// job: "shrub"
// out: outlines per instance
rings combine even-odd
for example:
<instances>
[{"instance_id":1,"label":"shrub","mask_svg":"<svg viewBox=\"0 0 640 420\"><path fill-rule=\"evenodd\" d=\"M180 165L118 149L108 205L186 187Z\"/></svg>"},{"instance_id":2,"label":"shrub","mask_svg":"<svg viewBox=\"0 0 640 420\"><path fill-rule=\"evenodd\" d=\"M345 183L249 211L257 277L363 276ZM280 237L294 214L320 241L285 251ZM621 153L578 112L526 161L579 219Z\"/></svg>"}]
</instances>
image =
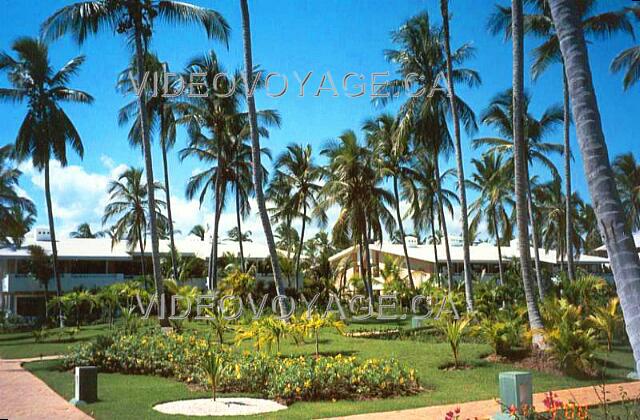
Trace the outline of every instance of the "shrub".
<instances>
[{"instance_id":1,"label":"shrub","mask_svg":"<svg viewBox=\"0 0 640 420\"><path fill-rule=\"evenodd\" d=\"M222 358L218 362L216 392L255 393L287 403L298 400L351 398L362 399L412 394L420 389L414 370L407 370L395 360L359 360L354 357L324 357L304 356L292 358L270 356L260 352L241 352L211 343L209 336L195 331L183 334L170 333L165 334L156 328L131 335L116 331L111 337L80 345L64 358L63 364L68 368L83 365L95 365L102 371L132 374L149 374L176 378L185 382L207 387L211 386L210 371L203 362L214 352Z\"/></svg>"},{"instance_id":2,"label":"shrub","mask_svg":"<svg viewBox=\"0 0 640 420\"><path fill-rule=\"evenodd\" d=\"M486 318L481 321L475 332L488 344L492 347L494 354L502 356L507 356L512 352L514 348L520 345L522 341L522 327L520 323L517 319L496 319Z\"/></svg>"},{"instance_id":3,"label":"shrub","mask_svg":"<svg viewBox=\"0 0 640 420\"><path fill-rule=\"evenodd\" d=\"M449 317L437 321L436 324L437 329L442 333L449 344L451 348L454 361L454 366L456 369L459 365L459 349L462 338L468 332L468 328L471 320L470 318L454 319Z\"/></svg>"},{"instance_id":4,"label":"shrub","mask_svg":"<svg viewBox=\"0 0 640 420\"><path fill-rule=\"evenodd\" d=\"M596 330L606 337L607 343L607 351L611 351L614 337L622 324L623 320L618 310L619 302L619 297L613 297L606 306L595 308L594 313L588 317L588 319Z\"/></svg>"}]
</instances>

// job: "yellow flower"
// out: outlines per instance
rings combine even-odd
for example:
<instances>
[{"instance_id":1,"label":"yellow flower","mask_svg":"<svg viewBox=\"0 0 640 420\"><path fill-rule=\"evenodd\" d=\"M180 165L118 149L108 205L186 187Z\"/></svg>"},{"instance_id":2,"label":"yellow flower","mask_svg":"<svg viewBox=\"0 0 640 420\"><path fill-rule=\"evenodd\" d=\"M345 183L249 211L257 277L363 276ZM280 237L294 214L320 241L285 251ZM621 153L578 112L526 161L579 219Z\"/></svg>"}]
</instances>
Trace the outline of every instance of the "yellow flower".
<instances>
[{"instance_id":1,"label":"yellow flower","mask_svg":"<svg viewBox=\"0 0 640 420\"><path fill-rule=\"evenodd\" d=\"M309 380L305 380L304 385L303 383L304 388L310 388L311 384L311 381Z\"/></svg>"}]
</instances>

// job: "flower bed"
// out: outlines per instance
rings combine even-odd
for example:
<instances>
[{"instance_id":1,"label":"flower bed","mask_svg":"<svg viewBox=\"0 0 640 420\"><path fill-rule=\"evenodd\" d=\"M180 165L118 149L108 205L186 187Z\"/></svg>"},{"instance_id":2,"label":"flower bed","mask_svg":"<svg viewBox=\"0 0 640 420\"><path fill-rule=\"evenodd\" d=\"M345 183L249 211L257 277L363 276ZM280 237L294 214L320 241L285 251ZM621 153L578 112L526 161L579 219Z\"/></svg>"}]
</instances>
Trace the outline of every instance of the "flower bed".
<instances>
[{"instance_id":1,"label":"flower bed","mask_svg":"<svg viewBox=\"0 0 640 420\"><path fill-rule=\"evenodd\" d=\"M380 398L411 394L419 391L420 387L414 371L406 369L395 360L373 359L361 361L356 358L339 355L332 357L303 356L294 358L272 356L259 352L242 352L220 346L209 341L206 335L197 332L163 334L156 329L132 334L117 333L108 337L101 337L94 342L82 344L63 359L66 368L83 365L95 365L102 371L135 374L147 374L174 377L185 382L208 387L208 379L202 367L202 360L212 352L220 352L224 359L224 367L221 373L219 389L224 392L256 393L286 403L302 400L357 399Z\"/></svg>"}]
</instances>

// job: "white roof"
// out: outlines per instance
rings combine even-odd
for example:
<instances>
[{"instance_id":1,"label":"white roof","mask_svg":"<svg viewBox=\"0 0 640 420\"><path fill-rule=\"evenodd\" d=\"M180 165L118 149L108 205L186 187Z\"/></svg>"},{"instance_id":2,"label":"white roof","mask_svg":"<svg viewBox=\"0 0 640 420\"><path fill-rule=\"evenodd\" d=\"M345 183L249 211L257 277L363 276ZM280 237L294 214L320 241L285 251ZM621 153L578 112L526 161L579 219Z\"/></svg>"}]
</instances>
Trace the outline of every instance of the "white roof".
<instances>
[{"instance_id":1,"label":"white roof","mask_svg":"<svg viewBox=\"0 0 640 420\"><path fill-rule=\"evenodd\" d=\"M97 260L129 260L134 256L140 256L139 247L128 253L127 248L127 241L121 241L113 244L110 238L81 239L75 238L63 238L56 241L59 259ZM176 239L175 244L177 249L180 254L199 257L205 259L209 257L211 250L211 240L203 241L198 238L190 236L182 239ZM39 245L49 254L51 254L51 242L47 240L37 240L32 236L27 236L20 248L16 249L9 247L0 249L0 259L29 258L29 253L27 247L31 245ZM243 242L243 249L245 258L254 259L263 259L269 257L268 246L253 242ZM219 257L225 253L231 253L235 255L239 254L239 243L223 240L218 246ZM159 249L161 254L168 255L169 251L169 240L160 240ZM151 255L150 239L148 238L144 252L147 257Z\"/></svg>"},{"instance_id":2,"label":"white roof","mask_svg":"<svg viewBox=\"0 0 640 420\"><path fill-rule=\"evenodd\" d=\"M470 257L472 263L481 264L497 263L499 259L498 254L498 248L492 244L482 243L482 244L470 246ZM410 258L428 262L435 263L436 259L433 245L419 245L406 248ZM382 243L370 244L370 250L379 251L383 253L397 256L404 257L404 252L402 244ZM587 255L580 255L574 260L578 264L607 264L609 259L600 257ZM513 245L501 247L502 257L503 261L519 257L518 247ZM459 246L449 246L452 263L462 263L464 254L463 247ZM543 249L539 249L540 260L545 263L552 264L556 264L556 253L553 249L547 252ZM350 247L330 257L329 261L336 261L348 255L353 252L355 247ZM437 245L438 262L446 261L446 250L444 245ZM534 249L530 247L530 251L533 259Z\"/></svg>"}]
</instances>

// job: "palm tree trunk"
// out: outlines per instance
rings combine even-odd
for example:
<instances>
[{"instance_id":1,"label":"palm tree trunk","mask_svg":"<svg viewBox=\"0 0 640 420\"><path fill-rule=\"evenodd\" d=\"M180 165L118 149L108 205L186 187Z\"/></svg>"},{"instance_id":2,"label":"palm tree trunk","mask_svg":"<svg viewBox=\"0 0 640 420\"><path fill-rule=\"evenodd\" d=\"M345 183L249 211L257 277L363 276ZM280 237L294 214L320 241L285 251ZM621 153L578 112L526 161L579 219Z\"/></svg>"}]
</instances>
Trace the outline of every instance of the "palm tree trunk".
<instances>
[{"instance_id":1,"label":"palm tree trunk","mask_svg":"<svg viewBox=\"0 0 640 420\"><path fill-rule=\"evenodd\" d=\"M530 327L533 334L533 344L543 345L543 338L541 333L543 326L532 285L529 242L528 235L527 196L528 175L526 167L527 163L525 154L526 142L524 134L524 82L523 19L522 0L512 0L512 30L513 52L513 129L515 173L515 189L519 251L522 277Z\"/></svg>"},{"instance_id":2,"label":"palm tree trunk","mask_svg":"<svg viewBox=\"0 0 640 420\"><path fill-rule=\"evenodd\" d=\"M541 300L545 298L545 284L542 276L539 253L539 241L538 241L536 225L534 219L535 214L531 188L531 182L529 174L529 168L528 159L525 158L526 184L527 192L526 196L529 222L531 226L531 240L533 244L534 254L534 259L536 280L539 296ZM527 238L527 246L530 244ZM526 153L526 150L522 153Z\"/></svg>"},{"instance_id":3,"label":"palm tree trunk","mask_svg":"<svg viewBox=\"0 0 640 420\"><path fill-rule=\"evenodd\" d=\"M236 182L235 200L236 210L236 218L238 234L239 248L240 259L241 271L245 273L245 263L243 247L243 235L241 225L240 197L239 188L239 182Z\"/></svg>"},{"instance_id":4,"label":"palm tree trunk","mask_svg":"<svg viewBox=\"0 0 640 420\"><path fill-rule=\"evenodd\" d=\"M632 348L636 365L636 371L640 373L640 262L630 230L625 227L626 216L622 207L610 163L591 75L586 44L574 2L565 0L552 0L550 3L552 16L560 42L560 46L566 69L571 104L590 194L598 221L599 228L605 243L625 320L626 329Z\"/></svg>"},{"instance_id":5,"label":"palm tree trunk","mask_svg":"<svg viewBox=\"0 0 640 420\"><path fill-rule=\"evenodd\" d=\"M49 293L48 288L49 279L47 278L43 285L44 285L44 289L45 309L45 324L48 325L48 315L49 317L48 308L48 297Z\"/></svg>"},{"instance_id":6,"label":"palm tree trunk","mask_svg":"<svg viewBox=\"0 0 640 420\"><path fill-rule=\"evenodd\" d=\"M575 268L573 255L572 232L572 216L571 211L572 207L571 166L570 134L569 105L569 99L568 84L563 64L563 124L564 146L564 165L566 205L565 223L567 259L567 269L569 279L572 283L575 279Z\"/></svg>"},{"instance_id":7,"label":"palm tree trunk","mask_svg":"<svg viewBox=\"0 0 640 420\"><path fill-rule=\"evenodd\" d=\"M273 273L276 292L278 296L284 295L284 286L282 280L282 275L279 261L274 239L268 214L263 189L263 178L261 162L261 152L257 127L257 120L255 102L253 95L249 95L248 88L246 92L249 117L249 121L251 138L253 179L256 198L260 216L271 259ZM243 42L244 48L244 72L245 86L251 86L253 65L252 60L250 22L249 9L247 0L240 0L242 16ZM280 303L281 316L285 317L287 311L281 298Z\"/></svg>"},{"instance_id":8,"label":"palm tree trunk","mask_svg":"<svg viewBox=\"0 0 640 420\"><path fill-rule=\"evenodd\" d=\"M439 166L437 152L434 161L434 167L436 179L436 186L438 199L439 223L444 238L447 270L448 291L452 291L453 287L453 282L452 265L449 244L448 233L444 213L442 193Z\"/></svg>"},{"instance_id":9,"label":"palm tree trunk","mask_svg":"<svg viewBox=\"0 0 640 420\"><path fill-rule=\"evenodd\" d=\"M217 186L216 203L215 205L216 207L214 218L214 226L212 238L212 272L211 291L217 288L218 260L218 247L219 223L221 215L223 205L225 197L225 191L220 189L220 186ZM217 185L219 176L216 180Z\"/></svg>"},{"instance_id":10,"label":"palm tree trunk","mask_svg":"<svg viewBox=\"0 0 640 420\"><path fill-rule=\"evenodd\" d=\"M146 95L143 84L144 82L144 58L145 50L143 46L142 33L142 24L138 19L135 23L134 32L137 74L139 87L144 90L138 97L138 103L140 118L140 124L144 158L149 210L149 220L150 228L153 274L154 282L158 299L162 299L164 292L159 256L159 241L157 229L155 191L148 119L146 104ZM159 312L159 322L161 326L166 327L170 326L168 319L164 313Z\"/></svg>"},{"instance_id":11,"label":"palm tree trunk","mask_svg":"<svg viewBox=\"0 0 640 420\"><path fill-rule=\"evenodd\" d=\"M432 198L430 209L431 217L431 232L433 244L435 264L435 273L436 281L439 287L441 285L441 281L439 273L438 261L438 257L437 242L435 230L435 218L434 211L435 203Z\"/></svg>"},{"instance_id":12,"label":"palm tree trunk","mask_svg":"<svg viewBox=\"0 0 640 420\"><path fill-rule=\"evenodd\" d=\"M463 258L465 290L467 309L469 312L473 312L473 290L469 243L469 228L467 206L466 193L461 144L460 125L455 104L456 99L452 75L452 61L450 45L448 6L448 0L440 0L441 12L443 21L444 43L446 56L447 80L450 102L451 114L454 126L454 141L458 180L458 192L461 208L462 225L463 247Z\"/></svg>"},{"instance_id":13,"label":"palm tree trunk","mask_svg":"<svg viewBox=\"0 0 640 420\"><path fill-rule=\"evenodd\" d=\"M494 212L492 217L496 240L496 244L498 252L498 261L499 275L500 285L504 285L504 276L502 259L502 255L500 241L500 237L498 225L496 216Z\"/></svg>"},{"instance_id":14,"label":"palm tree trunk","mask_svg":"<svg viewBox=\"0 0 640 420\"><path fill-rule=\"evenodd\" d=\"M373 294L373 286L372 282L373 282L370 264L370 258L369 239L367 234L365 231L364 238L364 247L365 253L364 257L365 261L365 277L368 280L364 282L367 289L367 293L370 300L370 305L372 306L374 301Z\"/></svg>"},{"instance_id":15,"label":"palm tree trunk","mask_svg":"<svg viewBox=\"0 0 640 420\"><path fill-rule=\"evenodd\" d=\"M172 216L170 195L169 176L169 171L168 167L166 146L163 141L162 148L162 152L164 175L164 183L166 195L167 214L169 226L170 247L172 267L173 275L175 280L177 281L178 277L176 251L174 237L174 229Z\"/></svg>"},{"instance_id":16,"label":"palm tree trunk","mask_svg":"<svg viewBox=\"0 0 640 420\"><path fill-rule=\"evenodd\" d=\"M298 291L298 282L300 270L300 264L301 254L304 242L304 235L305 233L307 208L306 203L303 203L303 207L302 222L300 238L299 244L296 257L295 274L295 287Z\"/></svg>"},{"instance_id":17,"label":"palm tree trunk","mask_svg":"<svg viewBox=\"0 0 640 420\"><path fill-rule=\"evenodd\" d=\"M144 257L144 238L143 238L140 226L137 227L139 241L140 255L141 266L141 270L143 281L143 286L146 291L147 289L147 282L145 270Z\"/></svg>"},{"instance_id":18,"label":"palm tree trunk","mask_svg":"<svg viewBox=\"0 0 640 420\"><path fill-rule=\"evenodd\" d=\"M46 161L44 167L45 189L45 195L47 207L48 219L50 234L50 238L52 250L52 268L53 274L56 284L56 297L59 299L62 295L62 290L59 270L58 269L58 259L57 246L52 206L50 186L50 172L49 161ZM60 327L64 326L63 313L59 304L59 315L58 313Z\"/></svg>"},{"instance_id":19,"label":"palm tree trunk","mask_svg":"<svg viewBox=\"0 0 640 420\"><path fill-rule=\"evenodd\" d=\"M393 176L393 181L395 204L396 215L398 222L403 248L408 275L409 281L411 288L415 290L415 284L413 280L412 272L411 267L410 260L406 243L405 236L401 214L400 209L399 196L398 183L397 176Z\"/></svg>"}]
</instances>

